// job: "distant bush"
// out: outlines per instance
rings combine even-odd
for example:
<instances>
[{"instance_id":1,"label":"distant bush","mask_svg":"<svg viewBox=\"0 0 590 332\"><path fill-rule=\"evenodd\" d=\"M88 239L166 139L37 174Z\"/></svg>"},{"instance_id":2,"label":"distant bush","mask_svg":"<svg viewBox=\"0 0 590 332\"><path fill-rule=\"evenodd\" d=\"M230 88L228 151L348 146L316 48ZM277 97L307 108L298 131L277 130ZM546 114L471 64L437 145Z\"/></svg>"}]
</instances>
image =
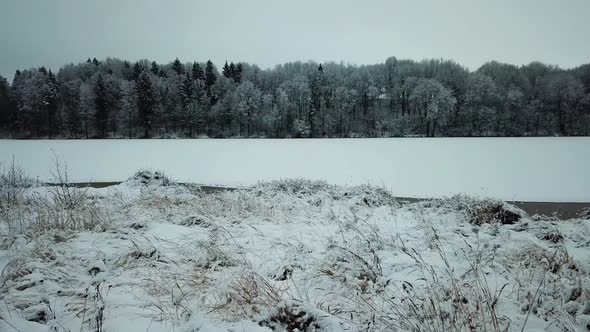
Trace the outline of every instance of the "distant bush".
<instances>
[{"instance_id":1,"label":"distant bush","mask_svg":"<svg viewBox=\"0 0 590 332\"><path fill-rule=\"evenodd\" d=\"M131 181L135 181L145 185L151 184L155 184L164 186L168 186L172 184L172 182L169 177L165 175L162 171L153 171L144 169L136 172L130 179Z\"/></svg>"},{"instance_id":2,"label":"distant bush","mask_svg":"<svg viewBox=\"0 0 590 332\"><path fill-rule=\"evenodd\" d=\"M518 208L499 200L491 199L479 199L463 195L457 195L446 199L437 200L433 200L425 202L425 206L438 207L442 207L464 213L468 222L475 225L492 224L500 223L501 224L516 224L526 213Z\"/></svg>"},{"instance_id":3,"label":"distant bush","mask_svg":"<svg viewBox=\"0 0 590 332\"><path fill-rule=\"evenodd\" d=\"M284 179L266 182L262 182L253 187L253 191L276 192L281 192L300 195L309 195L316 194L319 192L329 192L334 190L335 186L329 184L325 181L321 180L312 180L300 178L295 178L291 179Z\"/></svg>"},{"instance_id":4,"label":"distant bush","mask_svg":"<svg viewBox=\"0 0 590 332\"><path fill-rule=\"evenodd\" d=\"M395 204L395 198L390 192L383 188L369 185L364 185L349 187L343 187L330 184L323 180L312 180L300 178L294 178L292 179L285 179L266 182L261 182L252 188L251 190L260 194L270 194L274 192L278 192L303 196L309 196L324 193L336 200L347 199L358 199L357 205L376 206Z\"/></svg>"},{"instance_id":5,"label":"distant bush","mask_svg":"<svg viewBox=\"0 0 590 332\"><path fill-rule=\"evenodd\" d=\"M389 191L384 188L368 185L360 185L362 186L349 187L351 188L342 187L336 194L336 199L351 198L358 198L357 205L363 205L372 207L376 207L390 205L396 205L397 203L396 198Z\"/></svg>"},{"instance_id":6,"label":"distant bush","mask_svg":"<svg viewBox=\"0 0 590 332\"><path fill-rule=\"evenodd\" d=\"M469 210L469 222L477 225L497 223L498 222L502 224L515 224L521 219L521 215L509 209L507 209L503 203L491 203L487 204L479 205Z\"/></svg>"}]
</instances>

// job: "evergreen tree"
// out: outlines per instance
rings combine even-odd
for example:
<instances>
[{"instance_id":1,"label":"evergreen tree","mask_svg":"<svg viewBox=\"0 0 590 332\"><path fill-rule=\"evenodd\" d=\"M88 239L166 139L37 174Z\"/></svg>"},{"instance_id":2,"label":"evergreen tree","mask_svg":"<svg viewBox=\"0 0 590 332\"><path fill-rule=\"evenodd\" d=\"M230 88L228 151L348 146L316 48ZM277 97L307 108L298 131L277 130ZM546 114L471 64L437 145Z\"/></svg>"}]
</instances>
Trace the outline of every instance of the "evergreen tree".
<instances>
[{"instance_id":1,"label":"evergreen tree","mask_svg":"<svg viewBox=\"0 0 590 332\"><path fill-rule=\"evenodd\" d=\"M160 69L158 65L154 60L151 64L151 72L155 75L157 76L159 73Z\"/></svg>"},{"instance_id":2,"label":"evergreen tree","mask_svg":"<svg viewBox=\"0 0 590 332\"><path fill-rule=\"evenodd\" d=\"M232 77L232 72L230 66L228 66L228 64L227 60L226 60L222 70L222 73L225 77L230 78ZM232 61L232 65L233 67L233 63Z\"/></svg>"},{"instance_id":3,"label":"evergreen tree","mask_svg":"<svg viewBox=\"0 0 590 332\"><path fill-rule=\"evenodd\" d=\"M181 75L184 74L185 70L183 65L179 60L177 57L173 63L172 68L177 74L177 75Z\"/></svg>"},{"instance_id":4,"label":"evergreen tree","mask_svg":"<svg viewBox=\"0 0 590 332\"><path fill-rule=\"evenodd\" d=\"M136 62L134 65L133 72L133 80L135 80L135 81L140 77L143 72L145 68L143 66L140 62Z\"/></svg>"},{"instance_id":5,"label":"evergreen tree","mask_svg":"<svg viewBox=\"0 0 590 332\"><path fill-rule=\"evenodd\" d=\"M4 77L0 76L0 128L5 128L9 129L9 125L15 115L16 110L16 106L12 99L10 86L8 82Z\"/></svg>"},{"instance_id":6,"label":"evergreen tree","mask_svg":"<svg viewBox=\"0 0 590 332\"><path fill-rule=\"evenodd\" d=\"M239 84L242 81L243 67L242 63L238 63L235 69L235 71L233 77L234 81Z\"/></svg>"},{"instance_id":7,"label":"evergreen tree","mask_svg":"<svg viewBox=\"0 0 590 332\"><path fill-rule=\"evenodd\" d=\"M179 93L180 101L182 109L182 118L185 126L189 127L189 137L192 137L193 123L192 119L193 97L193 82L189 74L187 73L184 80L181 81L179 88Z\"/></svg>"},{"instance_id":8,"label":"evergreen tree","mask_svg":"<svg viewBox=\"0 0 590 332\"><path fill-rule=\"evenodd\" d=\"M314 76L312 80L311 89L311 104L309 109L309 113L307 119L307 124L309 125L311 132L311 136L314 137L318 136L319 132L317 125L317 121L318 114L321 110L324 102L324 95L325 79L321 63L318 67L317 72Z\"/></svg>"},{"instance_id":9,"label":"evergreen tree","mask_svg":"<svg viewBox=\"0 0 590 332\"><path fill-rule=\"evenodd\" d=\"M121 70L122 78L125 80L133 80L134 78L134 68L131 68L131 66L129 62L124 60L123 67Z\"/></svg>"},{"instance_id":10,"label":"evergreen tree","mask_svg":"<svg viewBox=\"0 0 590 332\"><path fill-rule=\"evenodd\" d=\"M215 104L217 100L217 96L215 96L213 89L212 89L215 83L216 83L217 77L213 63L209 60L208 60L206 64L205 73L205 85L207 93L207 95L209 98L211 105Z\"/></svg>"},{"instance_id":11,"label":"evergreen tree","mask_svg":"<svg viewBox=\"0 0 590 332\"><path fill-rule=\"evenodd\" d=\"M160 67L159 71L158 76L162 78L166 78L168 77L163 67Z\"/></svg>"},{"instance_id":12,"label":"evergreen tree","mask_svg":"<svg viewBox=\"0 0 590 332\"><path fill-rule=\"evenodd\" d=\"M47 133L50 138L54 135L52 134L59 132L59 127L57 122L58 118L59 96L57 79L54 75L50 69L47 76L47 88L45 93L44 100L47 116Z\"/></svg>"},{"instance_id":13,"label":"evergreen tree","mask_svg":"<svg viewBox=\"0 0 590 332\"><path fill-rule=\"evenodd\" d=\"M199 64L196 62L194 62L192 68L192 77L194 81L199 80L204 81L205 76L203 71Z\"/></svg>"},{"instance_id":14,"label":"evergreen tree","mask_svg":"<svg viewBox=\"0 0 590 332\"><path fill-rule=\"evenodd\" d=\"M229 66L229 73L230 77L236 81L235 79L236 71L236 67L234 63L232 61Z\"/></svg>"},{"instance_id":15,"label":"evergreen tree","mask_svg":"<svg viewBox=\"0 0 590 332\"><path fill-rule=\"evenodd\" d=\"M95 66L99 66L100 64L100 63L96 58L95 56L92 61L92 62Z\"/></svg>"},{"instance_id":16,"label":"evergreen tree","mask_svg":"<svg viewBox=\"0 0 590 332\"><path fill-rule=\"evenodd\" d=\"M63 108L64 124L66 129L69 133L70 137L78 138L82 126L80 112L80 88L81 80L73 80L65 82L61 86L60 91L62 110Z\"/></svg>"},{"instance_id":17,"label":"evergreen tree","mask_svg":"<svg viewBox=\"0 0 590 332\"><path fill-rule=\"evenodd\" d=\"M144 137L150 137L150 133L152 129L156 106L156 96L150 77L146 72L142 72L138 79L137 79L135 88L137 97L137 104L138 114L144 128Z\"/></svg>"},{"instance_id":18,"label":"evergreen tree","mask_svg":"<svg viewBox=\"0 0 590 332\"><path fill-rule=\"evenodd\" d=\"M94 99L95 109L95 114L96 126L99 134L101 138L106 137L106 133L108 125L110 109L109 105L107 88L104 81L102 74L99 74L94 88L95 100Z\"/></svg>"}]
</instances>

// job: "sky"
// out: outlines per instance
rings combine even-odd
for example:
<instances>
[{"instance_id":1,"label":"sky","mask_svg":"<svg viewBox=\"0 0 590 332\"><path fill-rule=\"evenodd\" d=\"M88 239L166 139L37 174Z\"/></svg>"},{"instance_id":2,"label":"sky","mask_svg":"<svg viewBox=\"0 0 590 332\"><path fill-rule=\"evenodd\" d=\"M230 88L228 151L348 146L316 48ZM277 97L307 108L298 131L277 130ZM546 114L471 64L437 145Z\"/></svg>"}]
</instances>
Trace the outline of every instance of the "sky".
<instances>
[{"instance_id":1,"label":"sky","mask_svg":"<svg viewBox=\"0 0 590 332\"><path fill-rule=\"evenodd\" d=\"M569 68L590 62L590 43L588 38L590 30L590 0L314 0L178 0L159 1L155 0L0 0L0 75L12 79L15 70L44 65L56 71L66 63L78 63L89 57L103 58L114 57L133 61L145 58L166 64L178 57L182 62L211 60L220 67L225 61L245 61L266 68L285 62L298 60L333 61L362 65L380 63L390 56L420 60L426 58L452 59L474 70L487 61L494 60L520 65L536 60Z\"/></svg>"}]
</instances>

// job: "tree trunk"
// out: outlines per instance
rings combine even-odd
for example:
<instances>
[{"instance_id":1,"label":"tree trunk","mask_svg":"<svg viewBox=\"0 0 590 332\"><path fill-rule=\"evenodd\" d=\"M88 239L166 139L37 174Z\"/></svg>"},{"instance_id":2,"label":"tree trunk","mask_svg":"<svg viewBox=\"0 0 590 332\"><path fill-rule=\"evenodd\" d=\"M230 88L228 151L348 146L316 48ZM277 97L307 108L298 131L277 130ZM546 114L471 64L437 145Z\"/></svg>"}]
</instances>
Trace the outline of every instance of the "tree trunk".
<instances>
[{"instance_id":1,"label":"tree trunk","mask_svg":"<svg viewBox=\"0 0 590 332\"><path fill-rule=\"evenodd\" d=\"M435 132L437 121L435 120L437 119L433 120L432 133L431 137L435 137Z\"/></svg>"}]
</instances>

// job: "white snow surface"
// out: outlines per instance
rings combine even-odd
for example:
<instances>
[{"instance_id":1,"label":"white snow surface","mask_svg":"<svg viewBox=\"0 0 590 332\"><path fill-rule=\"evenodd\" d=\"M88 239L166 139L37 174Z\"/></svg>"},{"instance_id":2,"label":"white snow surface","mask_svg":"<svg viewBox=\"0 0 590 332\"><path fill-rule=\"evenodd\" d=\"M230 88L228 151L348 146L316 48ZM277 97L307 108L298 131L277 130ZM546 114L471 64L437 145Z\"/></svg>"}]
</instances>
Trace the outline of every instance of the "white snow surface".
<instances>
[{"instance_id":1,"label":"white snow surface","mask_svg":"<svg viewBox=\"0 0 590 332\"><path fill-rule=\"evenodd\" d=\"M33 178L47 179L50 160L54 151L69 164L72 181L121 181L137 170L143 168L163 171L175 180L210 185L247 186L262 181L290 178L322 179L334 184L347 185L369 184L386 187L395 195L402 197L436 198L460 193L509 200L552 202L590 202L590 138L455 138L317 139L231 139L217 140L209 139L187 140L0 140L0 162L9 163L13 156Z\"/></svg>"},{"instance_id":2,"label":"white snow surface","mask_svg":"<svg viewBox=\"0 0 590 332\"><path fill-rule=\"evenodd\" d=\"M523 215L516 224L485 224L480 226L469 223L466 211L484 203L465 197L398 205L387 193L373 187L341 187L306 181L288 181L259 184L252 189L205 194L193 188L132 179L114 187L88 190L88 199L108 214L108 227L102 231L71 231L49 230L35 233L35 221L25 222L24 236L10 232L0 220L0 331L98 331L97 322L102 322L102 331L246 331L250 332L295 330L277 317L288 308L304 325L304 331L411 331L411 324L430 324L431 331L457 330L428 319L431 303L436 303L437 317L459 312L468 313L475 331L492 331L493 322L477 309L492 305L496 308L498 325L513 331L559 331L583 331L590 322L590 220L578 219L564 221L530 218L511 205L505 208ZM424 312L414 317L408 303L422 305ZM46 188L31 188L28 196L43 195ZM547 240L547 234L559 234L563 237L554 242Z\"/></svg>"}]
</instances>

